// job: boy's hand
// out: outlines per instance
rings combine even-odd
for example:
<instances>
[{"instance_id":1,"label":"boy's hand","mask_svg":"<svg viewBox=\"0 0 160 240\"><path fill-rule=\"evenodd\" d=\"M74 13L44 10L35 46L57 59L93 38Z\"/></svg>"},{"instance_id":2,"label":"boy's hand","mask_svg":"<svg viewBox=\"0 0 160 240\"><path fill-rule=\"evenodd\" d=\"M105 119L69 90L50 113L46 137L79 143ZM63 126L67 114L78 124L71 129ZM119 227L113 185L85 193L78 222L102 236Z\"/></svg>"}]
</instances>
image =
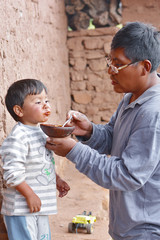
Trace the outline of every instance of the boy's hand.
<instances>
[{"instance_id":1,"label":"boy's hand","mask_svg":"<svg viewBox=\"0 0 160 240\"><path fill-rule=\"evenodd\" d=\"M38 212L40 211L41 207L41 201L39 197L33 192L32 194L26 197L26 200L31 213Z\"/></svg>"},{"instance_id":2,"label":"boy's hand","mask_svg":"<svg viewBox=\"0 0 160 240\"><path fill-rule=\"evenodd\" d=\"M66 194L67 196L67 194L70 189L69 185L57 175L56 174L56 179L57 189L59 192L59 197L61 197L61 198L65 196Z\"/></svg>"},{"instance_id":3,"label":"boy's hand","mask_svg":"<svg viewBox=\"0 0 160 240\"><path fill-rule=\"evenodd\" d=\"M41 202L40 198L36 195L30 186L29 186L25 181L21 183L15 187L17 191L18 191L25 197L29 208L31 213L35 212L39 212L41 208Z\"/></svg>"}]
</instances>

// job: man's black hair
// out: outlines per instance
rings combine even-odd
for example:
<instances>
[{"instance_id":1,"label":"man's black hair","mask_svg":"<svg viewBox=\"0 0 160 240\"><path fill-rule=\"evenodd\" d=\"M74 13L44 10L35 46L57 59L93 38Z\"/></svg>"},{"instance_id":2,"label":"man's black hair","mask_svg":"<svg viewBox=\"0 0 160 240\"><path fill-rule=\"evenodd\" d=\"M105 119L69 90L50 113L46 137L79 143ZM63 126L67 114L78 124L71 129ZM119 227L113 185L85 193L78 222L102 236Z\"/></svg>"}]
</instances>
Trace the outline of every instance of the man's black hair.
<instances>
[{"instance_id":1,"label":"man's black hair","mask_svg":"<svg viewBox=\"0 0 160 240\"><path fill-rule=\"evenodd\" d=\"M160 34L156 29L156 28L149 24L147 24L140 22L129 22L121 29L117 32L112 41L111 46L111 50L119 48L123 48L124 50L125 56L131 60L133 62L145 60L149 60L151 62L152 66L151 72L155 71L158 67L160 63Z\"/></svg>"}]
</instances>

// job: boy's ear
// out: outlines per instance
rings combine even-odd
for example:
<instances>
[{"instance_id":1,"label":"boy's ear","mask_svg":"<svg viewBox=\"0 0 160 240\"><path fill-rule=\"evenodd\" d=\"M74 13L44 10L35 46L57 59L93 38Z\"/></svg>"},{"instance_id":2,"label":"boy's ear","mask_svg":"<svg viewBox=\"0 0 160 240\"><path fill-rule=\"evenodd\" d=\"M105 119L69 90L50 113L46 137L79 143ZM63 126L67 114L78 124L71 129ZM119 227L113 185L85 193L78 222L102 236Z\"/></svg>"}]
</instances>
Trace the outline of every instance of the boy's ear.
<instances>
[{"instance_id":1,"label":"boy's ear","mask_svg":"<svg viewBox=\"0 0 160 240\"><path fill-rule=\"evenodd\" d=\"M23 117L23 110L22 109L19 105L15 105L13 108L13 110L18 117Z\"/></svg>"}]
</instances>

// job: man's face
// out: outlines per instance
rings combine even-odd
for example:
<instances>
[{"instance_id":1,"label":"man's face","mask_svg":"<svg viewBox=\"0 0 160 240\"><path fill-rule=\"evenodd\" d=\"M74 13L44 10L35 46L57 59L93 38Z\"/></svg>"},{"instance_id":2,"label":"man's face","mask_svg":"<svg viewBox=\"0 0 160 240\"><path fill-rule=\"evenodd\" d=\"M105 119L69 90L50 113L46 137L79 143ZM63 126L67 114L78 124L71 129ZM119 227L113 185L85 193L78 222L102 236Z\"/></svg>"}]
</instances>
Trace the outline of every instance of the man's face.
<instances>
[{"instance_id":1,"label":"man's face","mask_svg":"<svg viewBox=\"0 0 160 240\"><path fill-rule=\"evenodd\" d=\"M139 62L128 66L125 68L118 71L118 73L115 73L110 66L108 72L110 75L110 79L112 80L112 84L114 88L114 91L118 93L125 93L129 92L134 93L138 92L141 88L143 88L144 81L142 81L141 74L142 70L142 66L141 62ZM113 65L118 68L119 67L123 67L121 66L129 64L132 62L125 56L124 51L124 49L120 48L116 49L111 51L112 66Z\"/></svg>"}]
</instances>

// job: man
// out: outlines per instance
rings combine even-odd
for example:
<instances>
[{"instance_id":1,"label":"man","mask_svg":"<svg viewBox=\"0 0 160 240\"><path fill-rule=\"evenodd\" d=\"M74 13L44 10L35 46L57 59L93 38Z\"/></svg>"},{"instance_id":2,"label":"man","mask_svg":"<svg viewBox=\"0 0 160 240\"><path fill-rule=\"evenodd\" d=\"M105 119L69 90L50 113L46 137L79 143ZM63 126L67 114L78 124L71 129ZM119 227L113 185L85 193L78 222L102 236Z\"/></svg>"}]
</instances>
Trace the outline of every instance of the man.
<instances>
[{"instance_id":1,"label":"man","mask_svg":"<svg viewBox=\"0 0 160 240\"><path fill-rule=\"evenodd\" d=\"M70 138L58 139L48 139L46 146L60 156L65 156L74 163L79 171L86 175L96 183L105 188L110 189L110 217L109 232L114 240L160 240L160 135L160 79L157 74L157 69L160 63L160 36L156 29L149 25L139 22L131 22L118 31L114 37L111 46L110 59L107 59L108 70L114 90L118 93L125 93L124 97L120 103L117 110L107 125L97 125L92 123L82 114L71 110L68 114L74 116L71 124L76 126L74 133L78 137L79 143Z\"/></svg>"}]
</instances>

